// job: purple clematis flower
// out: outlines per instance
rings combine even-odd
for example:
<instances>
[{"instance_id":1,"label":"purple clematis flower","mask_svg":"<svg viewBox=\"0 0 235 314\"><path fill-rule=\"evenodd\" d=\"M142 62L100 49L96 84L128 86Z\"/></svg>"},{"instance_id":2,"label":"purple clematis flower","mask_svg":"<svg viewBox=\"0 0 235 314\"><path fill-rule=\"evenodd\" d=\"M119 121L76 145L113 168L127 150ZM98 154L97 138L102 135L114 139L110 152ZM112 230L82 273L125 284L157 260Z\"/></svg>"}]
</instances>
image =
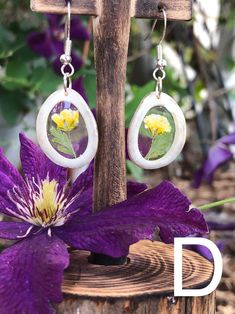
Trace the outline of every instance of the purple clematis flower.
<instances>
[{"instance_id":1,"label":"purple clematis flower","mask_svg":"<svg viewBox=\"0 0 235 314\"><path fill-rule=\"evenodd\" d=\"M208 181L206 182L211 183L213 181L213 177L216 170L222 165L233 159L233 154L229 146L235 144L235 132L221 138L213 145L209 151L207 158L204 162L201 168L200 168L196 171L192 185L194 188L198 188L201 184L203 180Z\"/></svg>"},{"instance_id":2,"label":"purple clematis flower","mask_svg":"<svg viewBox=\"0 0 235 314\"><path fill-rule=\"evenodd\" d=\"M49 59L53 62L53 66L56 72L60 74L61 65L60 58L63 53L64 47L64 27L62 24L62 16L58 15L47 14L48 21L49 27L45 31L40 33L36 32L31 33L28 37L28 44L34 52L43 57ZM90 39L90 35L85 27L79 17L74 17L71 22L71 39L80 40L85 41ZM82 66L83 62L80 56L72 50L72 60L75 70L77 70Z\"/></svg>"},{"instance_id":3,"label":"purple clematis flower","mask_svg":"<svg viewBox=\"0 0 235 314\"><path fill-rule=\"evenodd\" d=\"M0 221L0 238L14 240L16 241L12 246L4 250L0 255L0 313L9 314L50 314L55 312L51 304L62 301L61 284L64 269L69 266L69 255L67 251L67 246L79 249L83 249L115 257L125 256L128 252L130 245L142 239L152 239L157 228L162 240L167 243L173 242L173 237L207 233L207 225L201 212L197 209L189 210L190 202L182 193L169 182L164 182L154 189L146 189L146 185L131 182L127 185L129 198L125 201L105 209L98 213L92 214L92 190L93 172L92 165L81 175L77 179L72 186L69 186L66 169L56 165L45 156L38 146L21 134L20 138L21 144L21 158L24 175L23 178L4 156L1 150L0 155L0 212L18 219L10 222Z\"/></svg>"}]
</instances>

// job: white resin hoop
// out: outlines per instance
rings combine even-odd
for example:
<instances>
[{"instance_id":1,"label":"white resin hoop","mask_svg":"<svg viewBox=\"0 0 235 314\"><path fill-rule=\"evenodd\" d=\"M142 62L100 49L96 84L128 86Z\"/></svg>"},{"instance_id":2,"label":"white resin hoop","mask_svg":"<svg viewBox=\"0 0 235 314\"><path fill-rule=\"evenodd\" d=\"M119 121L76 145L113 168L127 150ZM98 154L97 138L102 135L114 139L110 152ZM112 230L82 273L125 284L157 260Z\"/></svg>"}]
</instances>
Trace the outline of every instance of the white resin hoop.
<instances>
[{"instance_id":1,"label":"white resin hoop","mask_svg":"<svg viewBox=\"0 0 235 314\"><path fill-rule=\"evenodd\" d=\"M80 94L73 89L67 88L67 93L63 90L57 91L50 95L47 99L43 104L39 112L37 119L36 126L36 130L38 142L40 146L49 159L50 159L55 163L63 167L74 168L81 168L85 166L91 162L95 155L97 150L98 144L98 132L96 122L94 117L92 113L87 104ZM62 156L51 144L48 137L47 127L48 121L49 116L53 108L59 103L64 101L68 102L75 106L78 110L80 114L83 118L87 129L88 137L88 143L85 152L77 158L72 159Z\"/></svg>"},{"instance_id":2,"label":"white resin hoop","mask_svg":"<svg viewBox=\"0 0 235 314\"><path fill-rule=\"evenodd\" d=\"M137 165L142 168L147 169L157 169L166 166L172 162L179 155L182 150L185 143L186 137L186 123L185 118L182 111L176 102L168 95L162 92L158 99L156 92L152 92L143 99L136 111L133 117L129 127L128 134L128 151L130 159ZM139 137L139 131L146 114L154 107L164 107L172 116L174 121L175 127L175 133L172 145L167 153L162 157L158 159L154 160L148 160L143 157L139 149L138 139Z\"/></svg>"}]
</instances>

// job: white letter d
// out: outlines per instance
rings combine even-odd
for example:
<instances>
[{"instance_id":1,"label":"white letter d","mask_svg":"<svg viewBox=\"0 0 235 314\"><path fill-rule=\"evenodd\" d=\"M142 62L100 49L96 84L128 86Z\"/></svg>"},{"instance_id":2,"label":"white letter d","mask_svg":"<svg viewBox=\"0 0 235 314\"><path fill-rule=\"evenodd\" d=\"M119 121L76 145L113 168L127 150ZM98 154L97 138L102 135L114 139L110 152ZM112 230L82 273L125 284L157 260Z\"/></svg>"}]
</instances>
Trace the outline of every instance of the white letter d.
<instances>
[{"instance_id":1,"label":"white letter d","mask_svg":"<svg viewBox=\"0 0 235 314\"><path fill-rule=\"evenodd\" d=\"M203 238L191 237L186 238L175 238L174 241L174 295L179 297L182 296L204 296L209 294L214 291L217 287L221 279L222 273L223 268L222 257L219 250L215 244L211 241L207 239ZM201 245L207 247L210 251L213 257L214 263L214 273L212 277L211 281L208 286L201 289L183 289L182 284L182 249L183 245L196 245Z\"/></svg>"}]
</instances>

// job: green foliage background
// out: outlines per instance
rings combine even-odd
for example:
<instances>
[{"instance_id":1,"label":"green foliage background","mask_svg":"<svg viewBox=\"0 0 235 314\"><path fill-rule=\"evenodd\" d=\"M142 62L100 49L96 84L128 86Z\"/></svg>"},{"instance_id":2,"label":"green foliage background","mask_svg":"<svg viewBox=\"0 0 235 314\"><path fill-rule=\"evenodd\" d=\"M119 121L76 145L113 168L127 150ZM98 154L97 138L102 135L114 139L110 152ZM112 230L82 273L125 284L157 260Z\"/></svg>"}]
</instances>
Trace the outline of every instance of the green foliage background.
<instances>
[{"instance_id":1,"label":"green foliage background","mask_svg":"<svg viewBox=\"0 0 235 314\"><path fill-rule=\"evenodd\" d=\"M206 90L209 93L226 88L223 77L223 72L233 72L235 63L230 49L234 42L234 36L232 36L228 46L223 47L223 34L230 34L234 30L235 7L232 3L221 1L221 12L218 29L220 35L219 44L205 49L193 33L194 21L183 23L168 22L166 43L175 53L182 66L183 72L177 71L175 67L171 65L167 67L167 76L164 82L164 91L174 97L183 109L188 120L196 125L197 141L202 157L206 155L209 147L217 138L227 133L233 120L232 110L235 94L233 90L225 91L221 96L213 98L215 114L217 118L216 127L207 121L211 121L211 97L202 98L202 91ZM38 32L48 27L45 15L31 12L29 0L0 0L0 110L2 118L0 124L6 128L11 128L19 124L28 112L36 112L46 97L62 83L62 78L54 72L50 62L34 53L27 45L27 36L34 31ZM133 115L142 98L155 89L155 83L152 79L152 72L156 59L156 52L155 48L162 31L162 23L158 24L157 29L149 40L144 41L145 36L151 28L151 21L133 20L132 25L128 64L126 94L126 126L128 126ZM83 68L74 75L74 79L79 76L83 76L84 84L91 108L95 108L96 80L94 65L93 45L91 40L88 58ZM136 179L141 180L142 176L142 171L128 161L127 166ZM196 73L193 79L187 77L185 69L189 67ZM83 48L81 44L74 42L75 49L81 53ZM84 24L88 24L88 17L83 17ZM205 31L207 27L207 18L205 17ZM2 137L0 141L5 143L6 139ZM198 1L194 1L196 6Z\"/></svg>"}]
</instances>

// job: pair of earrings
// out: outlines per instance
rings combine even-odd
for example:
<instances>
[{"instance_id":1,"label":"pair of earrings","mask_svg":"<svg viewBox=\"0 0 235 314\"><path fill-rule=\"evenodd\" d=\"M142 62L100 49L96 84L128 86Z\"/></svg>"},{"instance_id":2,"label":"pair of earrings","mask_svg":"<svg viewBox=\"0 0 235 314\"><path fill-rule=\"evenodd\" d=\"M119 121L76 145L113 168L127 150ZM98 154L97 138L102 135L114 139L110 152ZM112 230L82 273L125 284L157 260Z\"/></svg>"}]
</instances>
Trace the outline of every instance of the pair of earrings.
<instances>
[{"instance_id":1,"label":"pair of earrings","mask_svg":"<svg viewBox=\"0 0 235 314\"><path fill-rule=\"evenodd\" d=\"M95 119L87 104L81 95L72 89L71 77L74 73L74 69L72 65L71 50L72 43L70 37L71 11L71 4L68 0L68 15L65 27L65 44L64 53L60 58L62 65L61 70L64 80L64 89L55 92L45 101L40 110L37 118L36 131L39 144L46 155L54 162L59 165L64 167L85 169L94 157L96 153L98 145L98 132ZM156 68L152 74L157 83L156 90L145 97L140 104L131 122L128 133L128 150L130 159L137 165L145 169L156 169L167 165L173 161L179 154L184 146L186 135L186 124L184 116L180 108L174 100L169 96L162 92L162 83L166 75L164 70L166 63L162 55L162 42L165 36L167 22L166 11L162 10L164 18L164 34L157 48L158 52L158 56ZM145 145L140 145L140 139L145 142ZM144 146L143 150L140 146Z\"/></svg>"}]
</instances>

